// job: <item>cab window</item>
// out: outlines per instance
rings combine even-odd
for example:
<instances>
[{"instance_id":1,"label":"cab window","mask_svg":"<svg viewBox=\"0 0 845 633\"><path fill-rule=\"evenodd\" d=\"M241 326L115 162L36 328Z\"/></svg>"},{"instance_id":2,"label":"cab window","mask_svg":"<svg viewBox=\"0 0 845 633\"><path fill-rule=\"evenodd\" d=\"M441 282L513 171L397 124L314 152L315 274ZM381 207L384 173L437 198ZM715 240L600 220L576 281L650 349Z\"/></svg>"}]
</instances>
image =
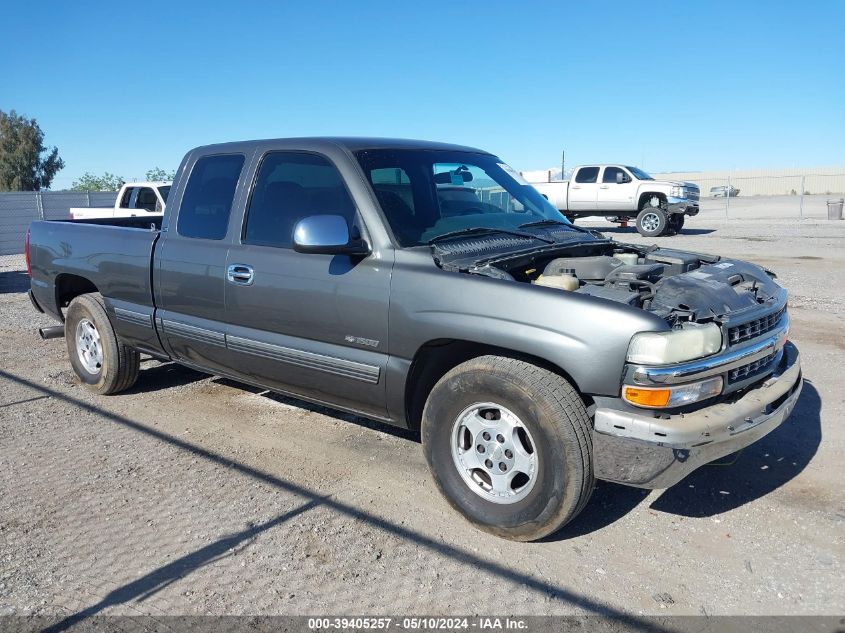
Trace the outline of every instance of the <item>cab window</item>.
<instances>
[{"instance_id":1,"label":"cab window","mask_svg":"<svg viewBox=\"0 0 845 633\"><path fill-rule=\"evenodd\" d=\"M610 166L605 168L602 181L604 183L617 183L617 174L622 174L623 182L627 176L626 172L622 168Z\"/></svg>"},{"instance_id":2,"label":"cab window","mask_svg":"<svg viewBox=\"0 0 845 633\"><path fill-rule=\"evenodd\" d=\"M336 167L321 155L301 152L269 152L262 160L248 209L242 236L242 243L285 248L291 248L294 228L298 221L308 216L326 214L343 216L352 231L356 212L354 204Z\"/></svg>"},{"instance_id":3,"label":"cab window","mask_svg":"<svg viewBox=\"0 0 845 633\"><path fill-rule=\"evenodd\" d=\"M177 232L184 237L219 240L225 238L236 188L245 160L242 154L228 154L203 157L196 161L190 176L180 205L177 223Z\"/></svg>"},{"instance_id":4,"label":"cab window","mask_svg":"<svg viewBox=\"0 0 845 633\"><path fill-rule=\"evenodd\" d=\"M155 211L158 200L156 195L152 188L148 187L139 188L135 204L135 208L150 211Z\"/></svg>"},{"instance_id":5,"label":"cab window","mask_svg":"<svg viewBox=\"0 0 845 633\"><path fill-rule=\"evenodd\" d=\"M578 183L596 183L599 171L599 167L581 167L576 175L575 181Z\"/></svg>"},{"instance_id":6,"label":"cab window","mask_svg":"<svg viewBox=\"0 0 845 633\"><path fill-rule=\"evenodd\" d=\"M132 186L125 189L125 190L120 202L120 208L131 208L130 205L132 195L135 190Z\"/></svg>"}]
</instances>

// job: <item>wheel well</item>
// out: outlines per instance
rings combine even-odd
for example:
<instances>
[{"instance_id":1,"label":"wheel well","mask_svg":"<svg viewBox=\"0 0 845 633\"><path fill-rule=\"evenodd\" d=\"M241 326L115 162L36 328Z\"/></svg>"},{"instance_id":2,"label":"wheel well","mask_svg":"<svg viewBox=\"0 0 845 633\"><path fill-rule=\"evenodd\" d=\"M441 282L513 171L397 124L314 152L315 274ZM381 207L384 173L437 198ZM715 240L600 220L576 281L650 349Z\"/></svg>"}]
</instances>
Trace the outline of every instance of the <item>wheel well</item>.
<instances>
[{"instance_id":1,"label":"wheel well","mask_svg":"<svg viewBox=\"0 0 845 633\"><path fill-rule=\"evenodd\" d=\"M667 203L667 198L665 194L658 192L647 192L641 194L639 199L637 208L642 209L646 201L651 198L656 196L660 199L662 203Z\"/></svg>"},{"instance_id":2,"label":"wheel well","mask_svg":"<svg viewBox=\"0 0 845 633\"><path fill-rule=\"evenodd\" d=\"M559 367L542 358L508 349L469 341L450 339L438 339L425 343L416 353L406 380L405 389L405 398L406 420L410 429L419 431L424 406L428 396L436 383L449 371L463 362L480 356L493 355L523 360L557 374L569 381L589 407L592 403L592 399L580 393L577 385L567 373Z\"/></svg>"},{"instance_id":3,"label":"wheel well","mask_svg":"<svg viewBox=\"0 0 845 633\"><path fill-rule=\"evenodd\" d=\"M71 301L78 296L88 293L98 292L98 288L89 280L83 277L71 274L61 274L56 277L55 287L57 306L59 310L68 306Z\"/></svg>"}]
</instances>

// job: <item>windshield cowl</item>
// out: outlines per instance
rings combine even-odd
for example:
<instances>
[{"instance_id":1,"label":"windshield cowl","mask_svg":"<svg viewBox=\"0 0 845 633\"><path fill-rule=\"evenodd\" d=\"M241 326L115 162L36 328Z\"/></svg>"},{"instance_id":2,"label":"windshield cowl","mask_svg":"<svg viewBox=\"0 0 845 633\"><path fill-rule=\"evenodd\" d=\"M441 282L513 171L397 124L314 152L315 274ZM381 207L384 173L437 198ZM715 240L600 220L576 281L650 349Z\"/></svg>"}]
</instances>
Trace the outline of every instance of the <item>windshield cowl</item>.
<instances>
[{"instance_id":1,"label":"windshield cowl","mask_svg":"<svg viewBox=\"0 0 845 633\"><path fill-rule=\"evenodd\" d=\"M454 236L445 239L435 240L430 246L435 263L445 270L462 271L472 270L492 261L522 255L530 255L534 253L553 253L557 251L565 252L574 247L613 242L602 234L570 225L524 229L532 235L516 235L503 232L486 231L482 233L471 233L462 237Z\"/></svg>"}]
</instances>

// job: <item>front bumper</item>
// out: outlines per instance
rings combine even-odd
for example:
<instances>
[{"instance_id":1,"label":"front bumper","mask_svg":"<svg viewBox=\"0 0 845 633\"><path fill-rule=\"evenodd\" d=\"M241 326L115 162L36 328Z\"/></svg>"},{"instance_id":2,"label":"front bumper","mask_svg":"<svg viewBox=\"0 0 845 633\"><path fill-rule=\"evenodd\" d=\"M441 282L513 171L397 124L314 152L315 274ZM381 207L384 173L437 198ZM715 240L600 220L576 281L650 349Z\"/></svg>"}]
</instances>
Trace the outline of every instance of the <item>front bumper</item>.
<instances>
[{"instance_id":1,"label":"front bumper","mask_svg":"<svg viewBox=\"0 0 845 633\"><path fill-rule=\"evenodd\" d=\"M715 404L693 412L660 418L607 408L596 409L593 434L594 471L596 478L643 488L666 488L675 484L698 467L730 454L751 444L775 429L788 417L800 395L803 382L798 351L792 343L786 343L781 361L773 374L735 400Z\"/></svg>"},{"instance_id":2,"label":"front bumper","mask_svg":"<svg viewBox=\"0 0 845 633\"><path fill-rule=\"evenodd\" d=\"M667 201L667 209L670 214L679 213L694 216L699 213L699 201L694 199L669 197Z\"/></svg>"}]
</instances>

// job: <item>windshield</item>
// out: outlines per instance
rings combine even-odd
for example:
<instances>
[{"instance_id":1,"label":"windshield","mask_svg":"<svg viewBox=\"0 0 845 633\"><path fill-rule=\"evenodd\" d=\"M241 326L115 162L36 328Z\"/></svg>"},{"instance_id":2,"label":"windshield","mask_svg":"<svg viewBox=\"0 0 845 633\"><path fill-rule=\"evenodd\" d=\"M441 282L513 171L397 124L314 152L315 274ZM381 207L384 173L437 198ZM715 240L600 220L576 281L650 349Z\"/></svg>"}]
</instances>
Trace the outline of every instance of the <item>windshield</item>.
<instances>
[{"instance_id":1,"label":"windshield","mask_svg":"<svg viewBox=\"0 0 845 633\"><path fill-rule=\"evenodd\" d=\"M171 186L161 186L157 188L163 200L166 203L169 193Z\"/></svg>"},{"instance_id":2,"label":"windshield","mask_svg":"<svg viewBox=\"0 0 845 633\"><path fill-rule=\"evenodd\" d=\"M361 150L355 154L369 181L394 234L402 246L415 246L425 244L445 234L468 229L514 230L527 223L548 220L569 223L553 206L515 171L494 156L476 153L435 150L391 150Z\"/></svg>"},{"instance_id":3,"label":"windshield","mask_svg":"<svg viewBox=\"0 0 845 633\"><path fill-rule=\"evenodd\" d=\"M626 167L634 176L636 178L640 180L655 180L649 174L635 167L627 166Z\"/></svg>"}]
</instances>

